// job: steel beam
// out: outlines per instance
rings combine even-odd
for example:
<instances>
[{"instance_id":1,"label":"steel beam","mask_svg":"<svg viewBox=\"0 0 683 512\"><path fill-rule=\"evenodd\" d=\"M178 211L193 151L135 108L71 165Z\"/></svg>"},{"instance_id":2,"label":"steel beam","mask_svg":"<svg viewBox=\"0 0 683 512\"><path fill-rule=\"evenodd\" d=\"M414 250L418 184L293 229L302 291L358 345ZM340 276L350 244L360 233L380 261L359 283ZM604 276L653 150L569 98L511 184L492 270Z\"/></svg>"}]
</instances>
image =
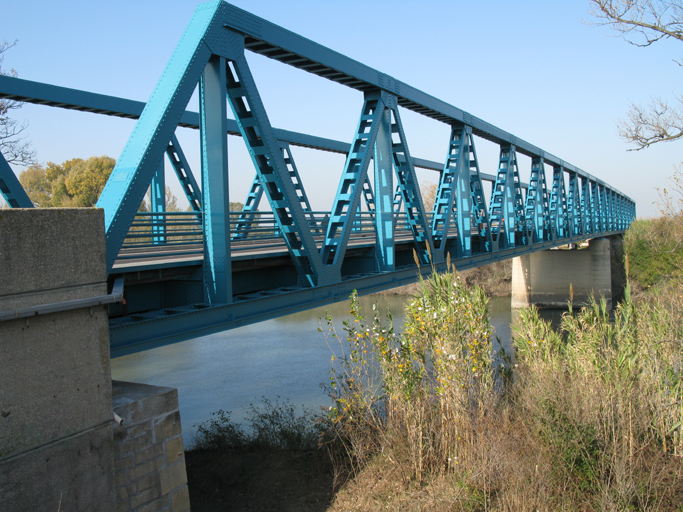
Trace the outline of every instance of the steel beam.
<instances>
[{"instance_id":1,"label":"steel beam","mask_svg":"<svg viewBox=\"0 0 683 512\"><path fill-rule=\"evenodd\" d=\"M341 267L347 247L355 215L358 209L362 185L366 178L368 166L373 154L375 142L381 121L385 114L385 107L380 94L376 92L366 94L360 117L349 153L347 157L331 212L324 243L321 252L322 262L331 268L334 273L330 279L341 280Z\"/></svg>"},{"instance_id":2,"label":"steel beam","mask_svg":"<svg viewBox=\"0 0 683 512\"><path fill-rule=\"evenodd\" d=\"M185 32L173 54L132 132L95 206L105 209L105 225L107 240L107 271L111 269L122 245L132 221L152 179L204 68L211 55L211 50L203 43L204 36L213 21L215 10L200 7L195 12Z\"/></svg>"},{"instance_id":3,"label":"steel beam","mask_svg":"<svg viewBox=\"0 0 683 512\"><path fill-rule=\"evenodd\" d=\"M491 199L489 203L493 246L494 251L512 248L519 244L526 245L526 237L517 237L517 229L525 229L526 221L524 215L524 205L522 197L517 166L516 147L511 144L501 145L497 178L492 190Z\"/></svg>"},{"instance_id":4,"label":"steel beam","mask_svg":"<svg viewBox=\"0 0 683 512\"><path fill-rule=\"evenodd\" d=\"M393 179L393 169L391 121L391 110L387 104L383 102L382 109L379 119L373 154L374 171L375 211L374 219L376 236L375 255L377 270L381 272L393 271L395 266L394 255L394 238L393 197L394 192Z\"/></svg>"},{"instance_id":5,"label":"steel beam","mask_svg":"<svg viewBox=\"0 0 683 512\"><path fill-rule=\"evenodd\" d=\"M282 149L278 145L244 54L233 57L226 69L228 100L259 176L260 181L273 212L279 229L282 233L299 276L300 283L316 287L322 268L322 263L310 230L294 183L282 153ZM293 161L290 153L288 158Z\"/></svg>"},{"instance_id":6,"label":"steel beam","mask_svg":"<svg viewBox=\"0 0 683 512\"><path fill-rule=\"evenodd\" d=\"M166 221L165 214L166 209L165 186L165 169L163 158L160 162L156 172L152 178L150 186L150 210L152 214L152 223L153 245L162 244L166 241L165 232L165 225Z\"/></svg>"},{"instance_id":7,"label":"steel beam","mask_svg":"<svg viewBox=\"0 0 683 512\"><path fill-rule=\"evenodd\" d=\"M462 168L469 168L468 127L461 124L452 126L447 156L440 179L435 200L432 219L431 234L434 246L434 256L438 262L445 258L445 247L448 236L457 195L459 190L458 179L462 177Z\"/></svg>"},{"instance_id":8,"label":"steel beam","mask_svg":"<svg viewBox=\"0 0 683 512\"><path fill-rule=\"evenodd\" d=\"M447 124L466 124L472 127L474 134L501 145L510 144L516 146L518 152L530 157L542 156L548 163L561 166L568 170L604 183L586 172L543 150L454 106L421 91L388 75L254 15L235 6L227 4L225 25L244 34L246 49L352 88L364 92L379 88L397 96L399 105Z\"/></svg>"},{"instance_id":9,"label":"steel beam","mask_svg":"<svg viewBox=\"0 0 683 512\"><path fill-rule=\"evenodd\" d=\"M405 205L406 220L413 236L417 257L422 264L430 264L429 254L434 254L434 249L425 209L409 148L401 120L400 113L392 97L391 122L391 133L397 140L392 139L391 149L392 147L393 164L398 183L393 202L393 208L396 213L400 210L401 204Z\"/></svg>"},{"instance_id":10,"label":"steel beam","mask_svg":"<svg viewBox=\"0 0 683 512\"><path fill-rule=\"evenodd\" d=\"M4 157L0 151L0 192L10 208L33 208L34 206L32 202L24 190L19 181Z\"/></svg>"},{"instance_id":11,"label":"steel beam","mask_svg":"<svg viewBox=\"0 0 683 512\"><path fill-rule=\"evenodd\" d=\"M0 75L0 97L35 104L138 120L146 104L143 102L105 95ZM349 143L277 128L272 128L277 139L295 146L308 148L347 155L351 146ZM177 126L199 130L199 113L185 110ZM441 163L419 158L413 158L413 166L438 171L442 169ZM232 119L227 119L227 134L235 136L241 136L237 123ZM482 179L491 181L495 179L492 175L482 174Z\"/></svg>"},{"instance_id":12,"label":"steel beam","mask_svg":"<svg viewBox=\"0 0 683 512\"><path fill-rule=\"evenodd\" d=\"M202 164L202 185L204 216L203 228L204 236L204 300L209 304L224 304L232 302L232 277L230 243L228 156L227 138L225 129L226 111L226 86L225 79L227 66L225 58L214 56L207 63L200 82L200 105Z\"/></svg>"},{"instance_id":13,"label":"steel beam","mask_svg":"<svg viewBox=\"0 0 683 512\"><path fill-rule=\"evenodd\" d=\"M117 357L251 324L348 299L354 289L362 296L414 282L419 275L428 276L432 271L432 266L407 266L389 272L370 275L349 276L341 282L312 288L284 288L254 295L253 299L237 301L225 306L190 305L110 320L111 356ZM561 241L550 241L529 246L519 247L452 260L460 271L551 248L566 243L577 243L586 239L583 235L567 238ZM438 272L445 271L445 263L433 265ZM605 236L617 233L596 233L594 237Z\"/></svg>"},{"instance_id":14,"label":"steel beam","mask_svg":"<svg viewBox=\"0 0 683 512\"><path fill-rule=\"evenodd\" d=\"M545 175L544 160L540 157L536 157L532 159L531 173L526 197L525 208L526 223L531 225L531 234L530 239L532 243L537 243L543 241L549 240L550 214L549 208L548 193Z\"/></svg>"},{"instance_id":15,"label":"steel beam","mask_svg":"<svg viewBox=\"0 0 683 512\"><path fill-rule=\"evenodd\" d=\"M184 154L174 133L166 149L166 154L171 164L182 187L186 197L193 211L197 212L201 212L201 191L191 170Z\"/></svg>"}]
</instances>

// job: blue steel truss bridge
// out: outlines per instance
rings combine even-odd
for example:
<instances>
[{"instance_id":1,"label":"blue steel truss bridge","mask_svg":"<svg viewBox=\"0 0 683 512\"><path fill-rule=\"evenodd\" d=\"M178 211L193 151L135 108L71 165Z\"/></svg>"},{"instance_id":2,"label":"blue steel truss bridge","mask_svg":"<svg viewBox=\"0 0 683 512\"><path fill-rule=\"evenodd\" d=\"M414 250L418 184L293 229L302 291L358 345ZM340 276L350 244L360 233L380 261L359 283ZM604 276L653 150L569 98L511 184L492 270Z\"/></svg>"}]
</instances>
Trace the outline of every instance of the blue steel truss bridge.
<instances>
[{"instance_id":1,"label":"blue steel truss bridge","mask_svg":"<svg viewBox=\"0 0 683 512\"><path fill-rule=\"evenodd\" d=\"M448 259L462 270L566 244L624 232L635 217L635 201L598 178L489 123L376 70L220 0L199 5L147 103L0 76L0 97L9 99L138 120L96 205L105 211L107 267L110 286L124 291L125 302L109 306L112 357L136 352L346 299L353 290L366 294L406 284L435 269L443 272ZM245 55L248 50L359 91L358 123L350 143L272 127ZM292 145L344 154L346 159L330 211L313 211L292 154ZM411 156L401 117L404 108L450 126L450 140L444 140L445 162L439 163ZM229 212L227 134L242 137L255 168L254 180L241 212ZM165 212L165 160L169 161L192 207L188 212ZM10 207L34 207L0 153L0 190ZM201 165L196 178L174 132L178 126L199 129ZM423 204L415 167L438 170L440 177L434 204ZM500 147L498 168L491 175L481 171L475 145L479 137ZM519 154L531 160L527 183L520 181ZM184 110L198 84L200 112ZM151 212L141 213L137 209L151 189Z\"/></svg>"}]
</instances>

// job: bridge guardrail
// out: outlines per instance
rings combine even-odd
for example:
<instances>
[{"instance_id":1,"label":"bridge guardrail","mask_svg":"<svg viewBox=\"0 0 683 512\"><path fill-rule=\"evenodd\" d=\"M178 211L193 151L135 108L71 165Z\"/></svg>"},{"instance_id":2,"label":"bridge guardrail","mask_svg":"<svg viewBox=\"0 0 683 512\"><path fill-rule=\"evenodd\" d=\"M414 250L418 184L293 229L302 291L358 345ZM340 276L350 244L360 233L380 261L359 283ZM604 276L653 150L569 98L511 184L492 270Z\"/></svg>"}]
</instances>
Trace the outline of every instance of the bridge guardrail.
<instances>
[{"instance_id":1,"label":"bridge guardrail","mask_svg":"<svg viewBox=\"0 0 683 512\"><path fill-rule=\"evenodd\" d=\"M133 221L116 260L145 259L154 259L160 256L202 254L203 246L202 212L138 212ZM244 212L230 212L231 246L233 252L250 250L284 244L284 239L272 212L257 212L248 214L249 230L240 229L244 224ZM363 211L358 213L352 227L352 236L355 241L375 238L374 212ZM327 230L330 216L329 212L307 212L308 225L316 240L322 242ZM397 239L412 236L406 212L395 214L395 235ZM453 225L450 230L450 234L457 234Z\"/></svg>"}]
</instances>

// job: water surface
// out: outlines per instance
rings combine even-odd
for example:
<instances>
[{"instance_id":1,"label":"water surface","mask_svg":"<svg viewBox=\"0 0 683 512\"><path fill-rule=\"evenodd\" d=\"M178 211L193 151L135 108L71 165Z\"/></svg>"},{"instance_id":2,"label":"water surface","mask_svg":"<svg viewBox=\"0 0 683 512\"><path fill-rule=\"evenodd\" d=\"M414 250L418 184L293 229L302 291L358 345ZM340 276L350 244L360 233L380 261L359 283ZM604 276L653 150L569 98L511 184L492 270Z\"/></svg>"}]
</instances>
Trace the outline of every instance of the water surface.
<instances>
[{"instance_id":1,"label":"water surface","mask_svg":"<svg viewBox=\"0 0 683 512\"><path fill-rule=\"evenodd\" d=\"M325 330L325 313L329 312L340 335L343 334L342 321L349 318L349 301L339 303L147 351L118 358L112 360L113 379L178 388L183 434L186 443L190 441L197 425L209 418L211 413L220 409L232 411L232 419L243 423L250 403L260 403L262 396L274 401L278 396L300 406L315 410L331 403L320 385L329 381L330 359L333 352L339 353L339 342L318 332L320 316ZM496 335L508 352L510 347L512 314L509 297L491 299L489 305L490 320ZM359 299L367 317L372 315L372 303L376 301L381 310L392 309L395 327L400 327L404 321L403 308L408 296L372 296Z\"/></svg>"}]
</instances>

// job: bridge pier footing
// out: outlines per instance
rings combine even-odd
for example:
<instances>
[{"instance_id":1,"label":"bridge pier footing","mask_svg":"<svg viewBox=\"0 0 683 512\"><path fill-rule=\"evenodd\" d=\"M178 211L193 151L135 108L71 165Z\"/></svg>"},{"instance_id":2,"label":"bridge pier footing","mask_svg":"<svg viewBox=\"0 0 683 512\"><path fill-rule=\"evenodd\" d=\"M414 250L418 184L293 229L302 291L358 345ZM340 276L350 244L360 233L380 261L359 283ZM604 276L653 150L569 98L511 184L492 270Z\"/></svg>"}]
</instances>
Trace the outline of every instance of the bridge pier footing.
<instances>
[{"instance_id":1,"label":"bridge pier footing","mask_svg":"<svg viewBox=\"0 0 683 512\"><path fill-rule=\"evenodd\" d=\"M542 251L514 258L512 272L512 293L511 308L519 308L534 305L540 308L565 308L570 298L570 288L573 293L573 304L580 307L588 304L592 293L598 301L602 296L606 300L608 308L612 308L613 291L612 287L613 275L611 252L611 246L619 241L606 238L591 239L588 249L556 250Z\"/></svg>"}]
</instances>

